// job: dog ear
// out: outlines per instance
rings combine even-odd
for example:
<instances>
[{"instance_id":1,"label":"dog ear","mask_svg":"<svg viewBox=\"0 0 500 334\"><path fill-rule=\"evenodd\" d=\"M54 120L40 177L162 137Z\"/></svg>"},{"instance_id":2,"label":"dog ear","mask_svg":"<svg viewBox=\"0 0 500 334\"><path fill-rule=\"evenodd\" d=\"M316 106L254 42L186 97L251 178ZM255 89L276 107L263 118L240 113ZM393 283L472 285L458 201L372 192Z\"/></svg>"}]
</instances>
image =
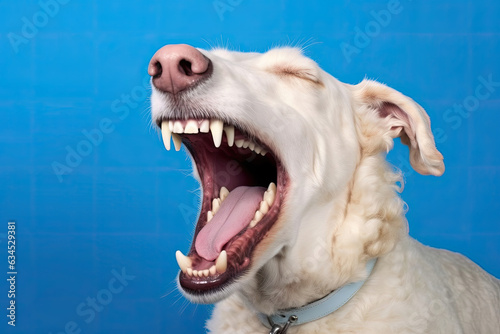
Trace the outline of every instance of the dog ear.
<instances>
[{"instance_id":1,"label":"dog ear","mask_svg":"<svg viewBox=\"0 0 500 334\"><path fill-rule=\"evenodd\" d=\"M380 150L382 145L388 152L393 146L393 138L400 137L403 143L410 147L410 161L413 168L418 172L424 175L432 175L439 176L443 174L444 170L443 156L436 148L430 125L430 119L423 108L410 98L393 89L375 81L365 79L357 85L352 86L357 114L360 119L362 136L364 136L366 147L370 150Z\"/></svg>"}]
</instances>

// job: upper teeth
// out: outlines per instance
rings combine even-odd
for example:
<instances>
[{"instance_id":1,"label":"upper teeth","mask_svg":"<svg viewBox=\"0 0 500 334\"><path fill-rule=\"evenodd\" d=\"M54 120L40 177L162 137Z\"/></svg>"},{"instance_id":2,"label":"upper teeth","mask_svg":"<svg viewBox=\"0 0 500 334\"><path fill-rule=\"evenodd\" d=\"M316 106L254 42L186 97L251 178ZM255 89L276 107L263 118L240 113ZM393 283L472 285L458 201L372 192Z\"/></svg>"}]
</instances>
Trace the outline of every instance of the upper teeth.
<instances>
[{"instance_id":1,"label":"upper teeth","mask_svg":"<svg viewBox=\"0 0 500 334\"><path fill-rule=\"evenodd\" d=\"M162 136L165 148L169 151L170 150L170 146L171 132L169 128L168 128L167 122L164 121L161 128Z\"/></svg>"},{"instance_id":2,"label":"upper teeth","mask_svg":"<svg viewBox=\"0 0 500 334\"><path fill-rule=\"evenodd\" d=\"M203 120L200 125L200 132L203 133L208 133L210 128L210 121L208 120Z\"/></svg>"},{"instance_id":3,"label":"upper teeth","mask_svg":"<svg viewBox=\"0 0 500 334\"><path fill-rule=\"evenodd\" d=\"M239 139L234 142L234 144L239 148L247 148L263 156L266 156L264 155L268 153L267 152L264 148L257 144L251 141L243 139Z\"/></svg>"},{"instance_id":4,"label":"upper teeth","mask_svg":"<svg viewBox=\"0 0 500 334\"><path fill-rule=\"evenodd\" d=\"M226 134L228 145L228 146L232 147L234 142L234 135L235 133L234 126L224 126L224 131Z\"/></svg>"},{"instance_id":5,"label":"upper teeth","mask_svg":"<svg viewBox=\"0 0 500 334\"><path fill-rule=\"evenodd\" d=\"M223 126L223 122L219 120L212 120L210 123L210 128L212 135L215 147L220 147L222 139ZM234 132L234 127L233 130Z\"/></svg>"},{"instance_id":6,"label":"upper teeth","mask_svg":"<svg viewBox=\"0 0 500 334\"><path fill-rule=\"evenodd\" d=\"M184 133L184 129L181 123L182 122L177 121L174 123L173 132L176 133Z\"/></svg>"},{"instance_id":7,"label":"upper teeth","mask_svg":"<svg viewBox=\"0 0 500 334\"><path fill-rule=\"evenodd\" d=\"M189 134L194 134L198 133L199 128L197 122L194 120L189 120L187 123L185 128L184 129L184 133Z\"/></svg>"},{"instance_id":8,"label":"upper teeth","mask_svg":"<svg viewBox=\"0 0 500 334\"><path fill-rule=\"evenodd\" d=\"M267 152L263 147L250 140L240 139L235 140L235 131L234 126L225 124L220 120L203 120L174 121L172 120L162 122L161 127L162 136L165 148L170 151L171 146L170 141L173 140L176 152L180 150L182 141L179 134L194 134L211 132L214 144L217 148L221 146L223 134L226 133L227 145L231 147L234 145L239 148L247 148L256 153L265 156Z\"/></svg>"},{"instance_id":9,"label":"upper teeth","mask_svg":"<svg viewBox=\"0 0 500 334\"><path fill-rule=\"evenodd\" d=\"M174 144L175 150L178 151L180 150L182 141L181 140L180 136L173 132L172 137Z\"/></svg>"}]
</instances>

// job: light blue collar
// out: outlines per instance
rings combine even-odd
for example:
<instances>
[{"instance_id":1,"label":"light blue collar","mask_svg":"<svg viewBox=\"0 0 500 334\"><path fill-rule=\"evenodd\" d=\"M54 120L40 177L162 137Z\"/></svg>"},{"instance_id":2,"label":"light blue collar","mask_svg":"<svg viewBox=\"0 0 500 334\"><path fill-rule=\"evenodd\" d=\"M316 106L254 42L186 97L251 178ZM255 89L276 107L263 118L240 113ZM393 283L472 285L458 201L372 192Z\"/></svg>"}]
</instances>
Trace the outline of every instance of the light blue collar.
<instances>
[{"instance_id":1,"label":"light blue collar","mask_svg":"<svg viewBox=\"0 0 500 334\"><path fill-rule=\"evenodd\" d=\"M260 320L266 327L271 328L271 333L285 333L289 326L299 325L317 320L330 314L337 310L349 301L363 285L370 275L377 260L376 258L368 261L366 265L367 275L367 279L347 284L329 294L321 299L301 307L292 309L280 310L276 313L272 315L266 315L262 313L257 314Z\"/></svg>"}]
</instances>

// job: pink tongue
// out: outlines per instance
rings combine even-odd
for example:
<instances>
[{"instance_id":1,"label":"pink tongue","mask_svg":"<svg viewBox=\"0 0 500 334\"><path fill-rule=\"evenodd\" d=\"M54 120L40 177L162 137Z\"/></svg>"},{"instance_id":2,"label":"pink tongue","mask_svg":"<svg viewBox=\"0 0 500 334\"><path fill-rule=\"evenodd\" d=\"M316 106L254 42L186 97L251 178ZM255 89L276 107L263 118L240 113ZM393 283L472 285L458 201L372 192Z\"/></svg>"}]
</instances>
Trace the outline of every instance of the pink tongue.
<instances>
[{"instance_id":1,"label":"pink tongue","mask_svg":"<svg viewBox=\"0 0 500 334\"><path fill-rule=\"evenodd\" d=\"M256 187L240 186L231 191L227 197L222 203L218 211L207 225L199 232L195 242L195 247L198 254L206 260L211 261L216 260L224 245L235 236L249 224L253 218L257 209L258 209L264 193L266 189L262 187Z\"/></svg>"}]
</instances>

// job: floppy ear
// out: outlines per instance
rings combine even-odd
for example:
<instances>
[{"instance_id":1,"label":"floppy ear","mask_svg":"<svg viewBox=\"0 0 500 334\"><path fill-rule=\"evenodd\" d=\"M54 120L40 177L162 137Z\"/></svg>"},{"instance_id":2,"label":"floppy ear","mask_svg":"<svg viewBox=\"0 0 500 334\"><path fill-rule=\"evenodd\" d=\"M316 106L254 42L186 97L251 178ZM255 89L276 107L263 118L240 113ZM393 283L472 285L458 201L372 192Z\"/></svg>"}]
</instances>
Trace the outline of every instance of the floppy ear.
<instances>
[{"instance_id":1,"label":"floppy ear","mask_svg":"<svg viewBox=\"0 0 500 334\"><path fill-rule=\"evenodd\" d=\"M370 151L380 151L384 149L388 152L393 146L393 138L400 137L403 143L410 147L410 161L413 168L418 172L425 175L429 174L439 176L443 174L444 170L443 156L436 148L430 125L430 119L423 108L410 98L393 89L375 81L365 79L357 85L351 87L353 91L356 113L361 132L363 149Z\"/></svg>"}]
</instances>

